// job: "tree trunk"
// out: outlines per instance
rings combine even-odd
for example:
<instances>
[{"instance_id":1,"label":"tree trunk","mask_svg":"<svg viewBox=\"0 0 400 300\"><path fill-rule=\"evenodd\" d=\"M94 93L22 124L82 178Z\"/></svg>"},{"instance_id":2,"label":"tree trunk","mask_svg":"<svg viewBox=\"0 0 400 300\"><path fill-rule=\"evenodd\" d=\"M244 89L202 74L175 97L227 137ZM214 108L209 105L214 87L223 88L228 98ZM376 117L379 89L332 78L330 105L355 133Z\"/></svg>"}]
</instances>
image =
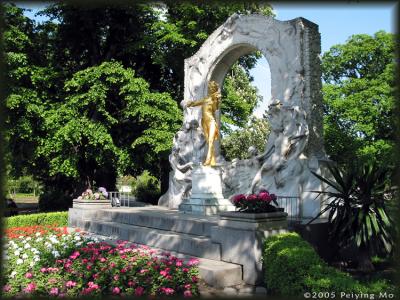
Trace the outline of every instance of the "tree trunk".
<instances>
[{"instance_id":1,"label":"tree trunk","mask_svg":"<svg viewBox=\"0 0 400 300\"><path fill-rule=\"evenodd\" d=\"M165 194L169 187L169 178L170 166L168 156L167 157L161 156L159 161L160 171L160 186L161 194Z\"/></svg>"},{"instance_id":2,"label":"tree trunk","mask_svg":"<svg viewBox=\"0 0 400 300\"><path fill-rule=\"evenodd\" d=\"M368 249L364 247L360 247L359 249L358 262L358 271L365 272L371 272L375 269L372 263L370 255Z\"/></svg>"}]
</instances>

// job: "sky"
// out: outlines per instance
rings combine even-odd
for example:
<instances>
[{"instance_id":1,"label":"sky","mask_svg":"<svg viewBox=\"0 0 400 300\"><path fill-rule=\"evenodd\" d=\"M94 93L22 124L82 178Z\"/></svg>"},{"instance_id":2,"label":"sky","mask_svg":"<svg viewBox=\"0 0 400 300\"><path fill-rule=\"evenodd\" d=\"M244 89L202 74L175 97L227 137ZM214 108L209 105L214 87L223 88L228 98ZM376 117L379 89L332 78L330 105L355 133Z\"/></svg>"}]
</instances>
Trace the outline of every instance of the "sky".
<instances>
[{"instance_id":1,"label":"sky","mask_svg":"<svg viewBox=\"0 0 400 300\"><path fill-rule=\"evenodd\" d=\"M337 4L329 3L330 4L315 3L311 4L277 3L271 2L277 20L285 21L300 17L307 19L318 25L321 36L321 54L329 50L333 45L345 43L350 36L356 34L368 34L372 35L379 30L395 33L396 29L395 19L396 7L396 2L383 2L379 4L369 4L353 2ZM258 62L255 68L249 72L254 78L253 85L257 87L260 93L263 97L263 101L255 111L254 115L261 117L267 107L270 100L270 73L267 61L263 56ZM26 12L27 16L39 22L45 19L42 17L34 17L35 13L46 6L46 2L22 2L17 4L22 7L32 9L32 12Z\"/></svg>"},{"instance_id":2,"label":"sky","mask_svg":"<svg viewBox=\"0 0 400 300\"><path fill-rule=\"evenodd\" d=\"M396 32L395 16L396 8L395 3L384 2L381 4L362 4L358 3L338 4L327 4L323 5L318 3L303 5L296 5L292 3L281 4L272 2L271 4L278 20L285 21L300 17L307 19L318 25L321 36L321 53L328 51L333 45L345 43L350 36L356 34L367 34L371 35L380 30L393 33ZM270 100L270 73L267 61L264 57L258 61L256 67L249 72L254 78L253 85L257 87L260 93L263 97L263 103L253 112L256 116L261 117L267 107Z\"/></svg>"}]
</instances>

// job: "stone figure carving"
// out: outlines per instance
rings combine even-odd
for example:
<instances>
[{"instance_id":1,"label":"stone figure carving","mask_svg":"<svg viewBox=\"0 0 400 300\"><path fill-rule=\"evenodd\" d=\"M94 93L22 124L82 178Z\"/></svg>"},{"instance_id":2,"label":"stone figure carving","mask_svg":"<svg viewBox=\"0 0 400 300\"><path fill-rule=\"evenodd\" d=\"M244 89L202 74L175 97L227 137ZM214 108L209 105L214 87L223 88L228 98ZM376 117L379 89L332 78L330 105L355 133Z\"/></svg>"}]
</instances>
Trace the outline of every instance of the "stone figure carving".
<instances>
[{"instance_id":1,"label":"stone figure carving","mask_svg":"<svg viewBox=\"0 0 400 300\"><path fill-rule=\"evenodd\" d=\"M186 102L186 107L202 106L202 120L201 122L205 138L208 145L208 149L206 158L203 164L205 166L216 166L216 159L214 143L219 137L219 128L216 113L220 106L221 96L218 84L214 81L210 81L208 85L209 92L207 97L203 99L196 101L190 101Z\"/></svg>"},{"instance_id":2,"label":"stone figure carving","mask_svg":"<svg viewBox=\"0 0 400 300\"><path fill-rule=\"evenodd\" d=\"M263 173L268 173L274 177L275 187L279 189L283 187L289 175L294 175L294 170L300 167L292 163L292 160L299 157L302 152L307 141L308 131L305 112L297 106L283 106L279 100L275 100L270 104L268 113L271 129L271 133L264 152L256 157L263 163L253 180L249 192L253 193L263 177Z\"/></svg>"},{"instance_id":3,"label":"stone figure carving","mask_svg":"<svg viewBox=\"0 0 400 300\"><path fill-rule=\"evenodd\" d=\"M189 122L185 122L180 130L175 134L174 138L172 151L169 157L169 160L172 170L169 177L169 189L159 200L158 205L165 206L171 208L177 208L183 198L187 198L190 196L192 179L191 178L191 173L193 165L199 161L199 154L205 143L203 136L199 127L199 124L197 120L192 120Z\"/></svg>"}]
</instances>

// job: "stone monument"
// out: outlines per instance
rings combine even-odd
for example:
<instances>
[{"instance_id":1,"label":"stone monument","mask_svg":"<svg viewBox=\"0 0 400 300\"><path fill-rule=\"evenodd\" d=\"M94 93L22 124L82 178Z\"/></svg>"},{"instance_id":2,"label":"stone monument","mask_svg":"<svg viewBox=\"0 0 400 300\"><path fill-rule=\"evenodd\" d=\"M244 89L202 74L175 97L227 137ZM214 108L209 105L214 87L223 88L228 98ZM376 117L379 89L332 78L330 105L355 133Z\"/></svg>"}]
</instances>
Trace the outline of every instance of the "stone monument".
<instances>
[{"instance_id":1,"label":"stone monument","mask_svg":"<svg viewBox=\"0 0 400 300\"><path fill-rule=\"evenodd\" d=\"M272 131L266 143L266 147L264 152L247 160L237 160L226 163L220 152L219 140L215 142L215 162L222 174L222 191L224 199L229 199L233 194L255 192L264 187L279 196L295 196L300 198L300 213L303 218L315 217L321 209L320 201L315 200L315 195L312 191L325 189L323 183L314 176L311 171L325 175L325 166L328 160L324 150L322 131L322 109L320 51L320 36L317 25L303 18L298 18L288 21L280 21L268 16L255 14L251 15L242 15L234 14L222 25L211 34L195 55L185 60L185 79L184 98L192 100L202 99L208 94L207 83L214 80L220 87L227 72L237 59L256 50L261 51L268 61L271 72L271 104L267 110ZM174 192L175 187L182 185L182 180L187 182L190 187L186 194L191 194L192 199L198 199L198 186L195 187L193 176L201 176L201 170L188 169L180 172L171 162L170 191L160 199L159 205L175 208L181 203L185 204L191 197L186 197L179 191ZM182 131L180 139L174 139L174 147L186 150L187 145L197 144L198 148L186 157L186 162L198 163L206 158L208 149L202 130ZM187 99L180 103L184 110L184 124L196 121L202 123L202 113L200 109L187 109ZM218 111L216 117L216 127L220 126ZM196 161L195 156L201 159Z\"/></svg>"}]
</instances>

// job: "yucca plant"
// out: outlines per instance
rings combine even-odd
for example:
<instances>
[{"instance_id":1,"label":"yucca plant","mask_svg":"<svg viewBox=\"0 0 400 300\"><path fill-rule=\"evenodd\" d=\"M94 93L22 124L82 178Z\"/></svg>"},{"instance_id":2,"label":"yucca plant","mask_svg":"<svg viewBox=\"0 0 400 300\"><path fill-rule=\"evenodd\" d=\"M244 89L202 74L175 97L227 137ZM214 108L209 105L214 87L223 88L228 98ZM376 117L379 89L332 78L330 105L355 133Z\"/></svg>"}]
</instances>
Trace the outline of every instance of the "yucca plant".
<instances>
[{"instance_id":1,"label":"yucca plant","mask_svg":"<svg viewBox=\"0 0 400 300\"><path fill-rule=\"evenodd\" d=\"M327 191L312 191L318 193L317 197L325 195L323 202L324 206L319 215L309 222L309 224L326 212L328 212L329 226L329 238L340 248L355 243L359 251L359 270L366 271L370 271L374 269L371 261L371 253L382 253L391 254L393 245L393 232L394 228L385 208L384 198L385 178L387 170L380 167L375 163L368 162L360 165L355 164L350 165L346 168L333 165L329 165L328 168L332 177L326 178L314 172L312 173L329 187Z\"/></svg>"}]
</instances>

